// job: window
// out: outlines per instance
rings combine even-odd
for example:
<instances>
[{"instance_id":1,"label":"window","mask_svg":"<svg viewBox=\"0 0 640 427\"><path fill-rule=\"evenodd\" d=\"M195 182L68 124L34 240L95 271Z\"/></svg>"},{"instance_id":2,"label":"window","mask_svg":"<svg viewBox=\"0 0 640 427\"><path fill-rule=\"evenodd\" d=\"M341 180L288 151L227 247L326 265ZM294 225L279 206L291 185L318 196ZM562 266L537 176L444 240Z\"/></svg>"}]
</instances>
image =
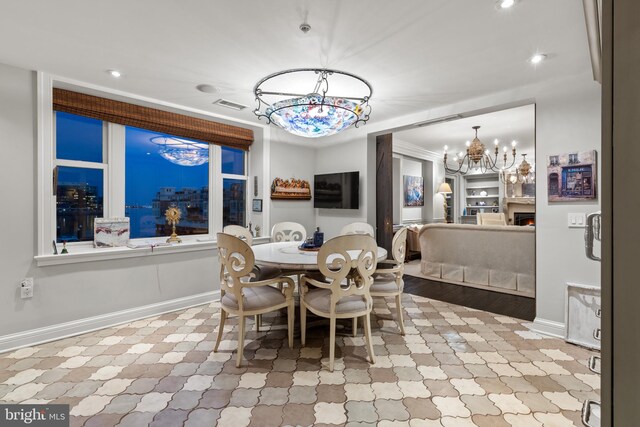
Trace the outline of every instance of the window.
<instances>
[{"instance_id":1,"label":"window","mask_svg":"<svg viewBox=\"0 0 640 427\"><path fill-rule=\"evenodd\" d=\"M125 216L130 218L130 238L139 238L171 235L171 230L164 217L165 211L172 206L178 207L182 213L182 218L177 227L178 235L203 234L209 233L209 145L198 142L174 137L132 127L126 127L125 170ZM176 148L178 144L184 144L183 148Z\"/></svg>"},{"instance_id":2,"label":"window","mask_svg":"<svg viewBox=\"0 0 640 427\"><path fill-rule=\"evenodd\" d=\"M215 215L221 216L223 226L231 224L245 225L247 221L246 199L247 195L247 159L244 150L212 145L199 141L176 137L131 126L124 126L62 112L55 112L56 227L57 242L89 242L93 240L93 224L95 217L130 217L130 239L168 236L172 232L164 217L165 211L172 206L180 208L182 215L176 231L180 236L210 234L217 232L210 228ZM210 213L210 188L222 195L221 212ZM222 177L221 181L215 183L214 176ZM113 174L112 181L108 181L109 174ZM209 161L215 157L219 161Z\"/></svg>"},{"instance_id":3,"label":"window","mask_svg":"<svg viewBox=\"0 0 640 427\"><path fill-rule=\"evenodd\" d=\"M104 213L104 185L105 181L104 172L106 166L103 162L104 156L104 142L105 127L102 121L66 113L58 112L55 116L55 159L54 167L56 178L56 242L93 241L93 222L96 217L102 217Z\"/></svg>"},{"instance_id":4,"label":"window","mask_svg":"<svg viewBox=\"0 0 640 427\"><path fill-rule=\"evenodd\" d=\"M246 191L247 178L246 174L245 153L241 150L226 147L222 147L221 152L221 166L223 177L223 227L229 225L237 225L246 226L246 200L247 196Z\"/></svg>"}]
</instances>

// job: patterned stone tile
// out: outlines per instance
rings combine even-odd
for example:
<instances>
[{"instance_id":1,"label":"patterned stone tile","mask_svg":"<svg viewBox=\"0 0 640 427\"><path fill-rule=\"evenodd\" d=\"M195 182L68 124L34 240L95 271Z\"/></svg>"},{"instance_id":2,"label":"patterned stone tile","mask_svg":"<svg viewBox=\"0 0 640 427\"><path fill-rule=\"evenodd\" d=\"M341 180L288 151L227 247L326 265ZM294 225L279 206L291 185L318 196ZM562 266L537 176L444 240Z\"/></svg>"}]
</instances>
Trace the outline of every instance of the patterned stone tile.
<instances>
[{"instance_id":1,"label":"patterned stone tile","mask_svg":"<svg viewBox=\"0 0 640 427\"><path fill-rule=\"evenodd\" d=\"M328 372L328 338L325 328L309 328L307 347L289 349L286 340L286 316L279 314L265 315L263 332L248 331L242 368L235 368L237 318L229 319L219 353L212 353L220 311L215 303L159 316L0 355L0 398L3 402L64 403L71 405L72 426L130 426L275 425L480 426L535 425L552 426L579 425L581 404L586 398L599 398L599 377L589 372L586 362L593 352L531 332L519 320L415 296L404 295L406 336L397 333L394 298L375 298L374 305L372 339L378 363L369 364L362 334L352 338L349 321L338 331L334 372Z\"/></svg>"}]
</instances>

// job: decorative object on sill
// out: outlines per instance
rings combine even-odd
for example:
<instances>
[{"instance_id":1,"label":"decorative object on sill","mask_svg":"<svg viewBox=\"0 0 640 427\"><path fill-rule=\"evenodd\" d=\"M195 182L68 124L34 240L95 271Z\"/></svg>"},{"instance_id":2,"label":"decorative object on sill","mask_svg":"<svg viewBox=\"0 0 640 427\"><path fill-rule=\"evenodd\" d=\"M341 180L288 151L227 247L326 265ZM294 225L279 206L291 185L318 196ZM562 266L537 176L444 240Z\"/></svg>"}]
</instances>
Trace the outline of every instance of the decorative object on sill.
<instances>
[{"instance_id":1,"label":"decorative object on sill","mask_svg":"<svg viewBox=\"0 0 640 427\"><path fill-rule=\"evenodd\" d=\"M272 123L292 134L304 137L320 137L332 135L342 131L353 125L358 126L368 121L371 110L369 103L372 93L371 85L363 79L353 74L336 70L316 68L303 68L299 69L290 69L274 73L263 78L254 86L254 95L258 104L253 113L260 119L265 117L268 124ZM338 95L339 91L348 91L348 93ZM331 79L331 91L329 84Z\"/></svg>"},{"instance_id":2,"label":"decorative object on sill","mask_svg":"<svg viewBox=\"0 0 640 427\"><path fill-rule=\"evenodd\" d=\"M412 176L404 175L404 207L417 207L424 206L424 188L423 177L419 176Z\"/></svg>"},{"instance_id":3,"label":"decorative object on sill","mask_svg":"<svg viewBox=\"0 0 640 427\"><path fill-rule=\"evenodd\" d=\"M446 195L452 193L452 190L450 186L447 182L444 182L440 184L440 185L437 192L443 195L443 204L445 221L449 223L448 214L448 208L447 199Z\"/></svg>"},{"instance_id":4,"label":"decorative object on sill","mask_svg":"<svg viewBox=\"0 0 640 427\"><path fill-rule=\"evenodd\" d=\"M252 206L252 211L255 212L262 212L262 199L253 199Z\"/></svg>"},{"instance_id":5,"label":"decorative object on sill","mask_svg":"<svg viewBox=\"0 0 640 427\"><path fill-rule=\"evenodd\" d=\"M490 154L490 152L480 140L477 135L480 126L473 126L475 133L474 141L466 141L466 154L461 152L454 157L455 167L449 167L448 162L448 147L444 146L444 154L443 159L446 172L452 174L457 173L466 174L473 171L479 171L484 174L488 171L499 172L502 170L511 168L515 164L516 156L516 141L511 142L513 159L507 166L507 146L503 146L503 166L498 166L499 142L496 138L494 141L495 148L493 158Z\"/></svg>"},{"instance_id":6,"label":"decorative object on sill","mask_svg":"<svg viewBox=\"0 0 640 427\"><path fill-rule=\"evenodd\" d=\"M53 255L58 255L58 252L56 242L54 239L52 243L53 247Z\"/></svg>"},{"instance_id":7,"label":"decorative object on sill","mask_svg":"<svg viewBox=\"0 0 640 427\"><path fill-rule=\"evenodd\" d=\"M168 208L165 212L165 217L167 221L172 227L172 232L171 236L167 239L167 243L180 243L183 241L176 235L176 225L181 218L181 210L177 207L173 206Z\"/></svg>"},{"instance_id":8,"label":"decorative object on sill","mask_svg":"<svg viewBox=\"0 0 640 427\"><path fill-rule=\"evenodd\" d=\"M548 157L547 173L548 191L548 198L549 202L557 202L594 200L597 199L597 153L595 149L590 151L580 152L551 156Z\"/></svg>"},{"instance_id":9,"label":"decorative object on sill","mask_svg":"<svg viewBox=\"0 0 640 427\"><path fill-rule=\"evenodd\" d=\"M255 230L255 237L260 237L261 235L260 236L261 231L261 227L258 225L256 225Z\"/></svg>"},{"instance_id":10,"label":"decorative object on sill","mask_svg":"<svg viewBox=\"0 0 640 427\"><path fill-rule=\"evenodd\" d=\"M130 218L126 217L121 218L95 218L94 223L94 247L121 247L127 245L130 237Z\"/></svg>"},{"instance_id":11,"label":"decorative object on sill","mask_svg":"<svg viewBox=\"0 0 640 427\"><path fill-rule=\"evenodd\" d=\"M514 185L517 183L524 183L528 184L535 183L535 170L534 166L527 162L526 157L527 154L522 154L523 158L522 162L514 170L510 170L502 169L499 175L500 179L503 183L508 184Z\"/></svg>"},{"instance_id":12,"label":"decorative object on sill","mask_svg":"<svg viewBox=\"0 0 640 427\"><path fill-rule=\"evenodd\" d=\"M311 196L310 185L308 181L300 179L293 178L286 180L277 177L272 181L271 192L271 199L302 200L310 200Z\"/></svg>"},{"instance_id":13,"label":"decorative object on sill","mask_svg":"<svg viewBox=\"0 0 640 427\"><path fill-rule=\"evenodd\" d=\"M177 165L184 166L199 166L209 161L209 144L170 136L158 136L150 139L151 142L159 146L159 154L165 159Z\"/></svg>"},{"instance_id":14,"label":"decorative object on sill","mask_svg":"<svg viewBox=\"0 0 640 427\"><path fill-rule=\"evenodd\" d=\"M60 253L63 254L68 254L68 251L66 247L66 242L67 244L66 240L61 243L63 243L63 247Z\"/></svg>"}]
</instances>

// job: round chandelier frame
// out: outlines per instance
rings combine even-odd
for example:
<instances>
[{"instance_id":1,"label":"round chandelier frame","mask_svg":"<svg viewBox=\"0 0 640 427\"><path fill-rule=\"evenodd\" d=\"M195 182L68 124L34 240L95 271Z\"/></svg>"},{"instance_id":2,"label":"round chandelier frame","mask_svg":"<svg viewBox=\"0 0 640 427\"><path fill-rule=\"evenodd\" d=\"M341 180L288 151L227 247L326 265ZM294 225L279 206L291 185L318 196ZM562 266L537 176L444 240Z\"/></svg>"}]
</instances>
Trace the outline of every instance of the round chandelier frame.
<instances>
[{"instance_id":1,"label":"round chandelier frame","mask_svg":"<svg viewBox=\"0 0 640 427\"><path fill-rule=\"evenodd\" d=\"M301 68L281 71L269 75L260 80L254 87L253 91L257 104L254 113L259 119L265 118L268 124L274 124L293 134L305 137L318 137L331 135L339 132L353 125L357 127L369 120L371 109L369 102L373 92L371 85L364 79L351 73L337 70L320 68ZM314 73L317 77L315 84L311 91L307 93L294 93L283 90L264 90L265 84L281 76L301 73ZM357 80L363 85L365 92L362 96L344 96L329 93L329 80L334 74ZM265 100L265 96L281 97L282 100L270 103Z\"/></svg>"},{"instance_id":2,"label":"round chandelier frame","mask_svg":"<svg viewBox=\"0 0 640 427\"><path fill-rule=\"evenodd\" d=\"M516 158L516 142L512 141L512 158L511 163L507 165L507 146L503 146L503 165L499 166L498 156L500 151L498 140L495 140L495 146L493 156L491 156L489 151L477 136L480 126L472 126L475 132L475 136L472 142L467 141L467 145L466 154L461 152L454 157L455 167L449 167L447 148L445 145L443 160L446 172L452 174L458 173L462 174L466 174L474 170L479 170L481 174L490 171L501 173L506 169L510 169L515 164Z\"/></svg>"}]
</instances>

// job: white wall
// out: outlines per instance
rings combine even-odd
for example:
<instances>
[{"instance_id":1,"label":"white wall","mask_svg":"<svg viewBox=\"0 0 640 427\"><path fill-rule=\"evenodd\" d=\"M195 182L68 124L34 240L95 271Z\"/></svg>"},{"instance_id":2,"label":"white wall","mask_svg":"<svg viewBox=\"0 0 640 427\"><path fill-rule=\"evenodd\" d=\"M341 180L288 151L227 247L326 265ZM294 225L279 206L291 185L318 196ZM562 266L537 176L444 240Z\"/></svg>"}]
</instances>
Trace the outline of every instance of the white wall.
<instances>
[{"instance_id":1,"label":"white wall","mask_svg":"<svg viewBox=\"0 0 640 427\"><path fill-rule=\"evenodd\" d=\"M315 164L315 148L277 141L272 138L271 142L269 186L275 177L286 179L292 178L309 180L313 196L313 187ZM305 227L309 236L314 232L316 226L315 213L313 206L313 200L269 200L270 195L266 193L264 203L271 203L270 221L272 225L284 221L291 221L300 223ZM265 234L271 231L265 229Z\"/></svg>"},{"instance_id":2,"label":"white wall","mask_svg":"<svg viewBox=\"0 0 640 427\"><path fill-rule=\"evenodd\" d=\"M3 217L3 243L0 247L0 338L6 335L90 317L205 293L219 289L217 258L213 250L127 259L43 267L37 267L34 260L36 253L36 151L36 84L33 72L0 64L0 141L3 151L0 161L0 179L4 184L0 189L6 208ZM35 277L34 297L26 300L20 299L19 284L24 277Z\"/></svg>"},{"instance_id":3,"label":"white wall","mask_svg":"<svg viewBox=\"0 0 640 427\"><path fill-rule=\"evenodd\" d=\"M369 146L365 137L343 144L323 147L316 150L315 169L315 174L358 171L360 176L360 209L316 209L316 224L325 234L325 240L337 236L343 226L356 221L367 222L367 205L370 195L368 188L373 180L373 190L375 195L375 176L368 178L369 172L367 163ZM374 220L371 224L376 225ZM375 155L375 145L373 149Z\"/></svg>"}]
</instances>

